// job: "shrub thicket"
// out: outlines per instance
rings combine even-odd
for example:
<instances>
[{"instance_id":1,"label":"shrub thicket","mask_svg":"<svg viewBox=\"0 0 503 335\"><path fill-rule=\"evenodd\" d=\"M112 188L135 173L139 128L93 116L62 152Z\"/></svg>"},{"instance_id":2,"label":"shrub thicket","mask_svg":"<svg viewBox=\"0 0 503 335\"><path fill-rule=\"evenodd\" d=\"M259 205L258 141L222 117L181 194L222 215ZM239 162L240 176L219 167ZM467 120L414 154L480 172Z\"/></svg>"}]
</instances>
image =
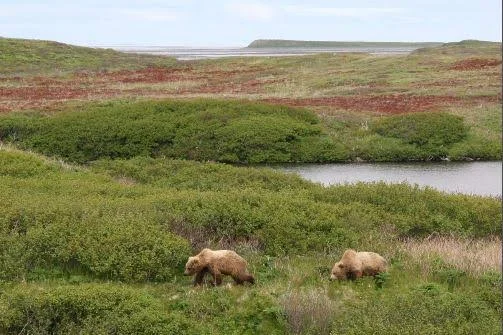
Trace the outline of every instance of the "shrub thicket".
<instances>
[{"instance_id":1,"label":"shrub thicket","mask_svg":"<svg viewBox=\"0 0 503 335\"><path fill-rule=\"evenodd\" d=\"M405 329L428 329L421 322L435 322L431 329L467 333L480 329L487 333L498 331L496 315L501 311L500 274L483 274L483 278L476 279L455 269L440 267L427 276L443 291L436 297L426 297L418 312L420 322L410 317L411 302L422 298L422 293L406 291L422 281L420 268L402 255L397 263L392 256L402 238L434 233L473 237L499 234L502 204L496 199L447 194L407 185L364 184L337 186L327 188L267 169L234 167L219 163L206 163L139 157L129 160L101 160L85 168L4 147L0 151L0 238L0 333L106 333L252 334L261 333L280 334L293 329L305 334L342 330L347 324L333 328L331 322L361 320L365 326L377 322L381 334L399 329L396 320L405 320ZM190 279L181 275L186 258L204 246L234 248L244 255L258 281L254 287L191 289ZM354 283L328 283L329 268L346 247L387 253L392 265L392 275L378 285L377 294L371 280ZM306 286L317 290L312 305L306 302L297 310L280 299L290 292L294 298L297 288ZM133 284L103 284L102 279L110 281L137 282ZM320 308L330 302L334 302L331 314ZM395 322L382 323L387 317ZM383 300L383 311L377 311ZM396 312L392 306L402 306Z\"/></svg>"},{"instance_id":2,"label":"shrub thicket","mask_svg":"<svg viewBox=\"0 0 503 335\"><path fill-rule=\"evenodd\" d=\"M502 153L496 142L486 141L492 146L488 149L478 137L467 136L467 129L461 117L443 113L422 113L383 117L376 120L368 130L359 130L356 125L348 125L347 129L333 129L328 133L329 123L320 121L315 114L303 109L244 102L213 100L172 101L114 102L86 105L78 112L71 110L47 116L13 114L0 117L0 140L9 141L44 154L57 156L73 162L83 163L100 159L132 158L138 156L165 157L203 161L207 160L234 163L337 162L359 159L378 161L434 160L450 156L454 159L478 158L491 159Z\"/></svg>"},{"instance_id":3,"label":"shrub thicket","mask_svg":"<svg viewBox=\"0 0 503 335\"><path fill-rule=\"evenodd\" d=\"M411 289L407 292L402 292L384 295L379 292L372 293L358 301L348 302L340 315L334 318L331 334L411 334L499 334L501 330L500 316L496 310L492 309L479 297L470 293L459 293L454 294L446 291L443 287L433 283L427 283Z\"/></svg>"},{"instance_id":4,"label":"shrub thicket","mask_svg":"<svg viewBox=\"0 0 503 335\"><path fill-rule=\"evenodd\" d=\"M189 320L174 313L167 314L161 303L150 295L138 290L115 284L89 284L54 286L19 285L3 290L0 294L0 333L5 334L142 334L188 334Z\"/></svg>"},{"instance_id":5,"label":"shrub thicket","mask_svg":"<svg viewBox=\"0 0 503 335\"><path fill-rule=\"evenodd\" d=\"M250 294L242 294L226 289L216 289L187 292L183 289L164 288L162 296L168 295L169 299L161 300L157 292L117 284L91 283L72 285L66 284L61 285L49 284L17 284L0 291L0 333L5 334L145 334L153 335L162 334L198 335L203 334L213 335L222 334L285 334L285 322L280 308L276 306L270 296L254 291Z\"/></svg>"},{"instance_id":6,"label":"shrub thicket","mask_svg":"<svg viewBox=\"0 0 503 335\"><path fill-rule=\"evenodd\" d=\"M242 242L250 243L270 254L297 254L364 246L391 238L428 235L434 232L464 236L486 236L498 233L501 215L499 202L495 199L444 194L430 189L415 188L407 185L363 184L325 188L302 180L297 177L267 170L233 167L216 163L203 163L146 158L97 162L93 167L97 172L61 165L32 154L2 150L0 154L2 162L0 181L0 234L1 274L4 279L30 277L44 269L56 269L68 274L81 273L96 277L129 281L168 280L181 274L181 267L190 253L186 239L196 248L207 246L227 246Z\"/></svg>"},{"instance_id":7,"label":"shrub thicket","mask_svg":"<svg viewBox=\"0 0 503 335\"><path fill-rule=\"evenodd\" d=\"M307 111L292 108L240 102L205 100L198 100L190 102L174 101L126 103L108 103L90 106L77 113L73 111L42 117L32 117L16 115L2 118L0 122L0 139L8 140L21 143L24 147L32 149L48 155L55 155L74 162L85 162L103 158L126 158L138 156L163 156L196 160L213 160L237 163L288 162L297 161L324 161L337 155L331 152L332 143L322 136L318 120L315 115Z\"/></svg>"},{"instance_id":8,"label":"shrub thicket","mask_svg":"<svg viewBox=\"0 0 503 335\"><path fill-rule=\"evenodd\" d=\"M430 155L430 159L436 159L447 156L449 147L453 144L462 140L467 136L468 128L464 123L462 117L440 112L434 113L424 113L406 114L379 118L372 125L372 130L382 136L400 139L403 143L414 145L426 154Z\"/></svg>"}]
</instances>

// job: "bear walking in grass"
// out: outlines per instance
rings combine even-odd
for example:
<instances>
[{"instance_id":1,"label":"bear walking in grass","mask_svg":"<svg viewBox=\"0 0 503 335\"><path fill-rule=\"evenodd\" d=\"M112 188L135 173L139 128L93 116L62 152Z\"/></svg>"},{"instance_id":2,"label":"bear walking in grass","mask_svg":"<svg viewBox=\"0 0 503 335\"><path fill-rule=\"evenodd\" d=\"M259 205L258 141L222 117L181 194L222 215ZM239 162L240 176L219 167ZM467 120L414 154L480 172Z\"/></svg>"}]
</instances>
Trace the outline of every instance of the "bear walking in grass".
<instances>
[{"instance_id":1,"label":"bear walking in grass","mask_svg":"<svg viewBox=\"0 0 503 335\"><path fill-rule=\"evenodd\" d=\"M219 285L222 283L222 275L231 275L236 284L243 284L245 281L254 284L254 277L247 272L247 261L232 250L213 250L205 248L197 255L189 258L187 263L186 263L184 275L195 275L194 280L194 285L199 285L203 283L204 276L209 272L213 277L213 285Z\"/></svg>"},{"instance_id":2,"label":"bear walking in grass","mask_svg":"<svg viewBox=\"0 0 503 335\"><path fill-rule=\"evenodd\" d=\"M340 261L335 264L332 270L330 280L339 279L339 280L346 279L354 280L363 276L373 276L387 271L387 262L383 257L376 253L372 252L357 252L351 249L347 249L344 253Z\"/></svg>"}]
</instances>

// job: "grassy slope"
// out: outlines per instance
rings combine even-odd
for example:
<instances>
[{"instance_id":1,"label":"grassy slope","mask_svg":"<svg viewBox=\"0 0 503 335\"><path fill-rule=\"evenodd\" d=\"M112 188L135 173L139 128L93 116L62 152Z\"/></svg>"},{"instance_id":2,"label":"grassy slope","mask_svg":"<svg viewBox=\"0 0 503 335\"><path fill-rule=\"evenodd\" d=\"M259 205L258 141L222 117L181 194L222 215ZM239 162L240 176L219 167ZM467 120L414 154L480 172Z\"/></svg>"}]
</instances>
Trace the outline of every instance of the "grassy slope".
<instances>
[{"instance_id":1,"label":"grassy slope","mask_svg":"<svg viewBox=\"0 0 503 335\"><path fill-rule=\"evenodd\" d=\"M452 55L468 54L472 56L476 54L483 55L494 53L498 48L501 52L501 42L495 42L475 40L464 40L459 42L455 42L445 43L436 48L423 48L413 51L414 54L445 55L449 54Z\"/></svg>"},{"instance_id":2,"label":"grassy slope","mask_svg":"<svg viewBox=\"0 0 503 335\"><path fill-rule=\"evenodd\" d=\"M63 72L83 70L89 70L93 71L143 68L149 66L160 66L173 65L175 62L174 58L145 55L138 55L122 53L111 49L103 49L75 46L51 41L4 38L0 38L0 64L1 74L24 73L35 73L40 74L48 72Z\"/></svg>"},{"instance_id":3,"label":"grassy slope","mask_svg":"<svg viewBox=\"0 0 503 335\"><path fill-rule=\"evenodd\" d=\"M421 154L392 140L378 138L369 126L380 118L387 118L389 113L403 113L427 110L462 116L469 129L465 139L453 145L443 157L448 156L452 159L499 159L501 155L501 64L496 64L501 58L501 43L476 41L448 43L438 47L421 49L407 56L378 56L363 54L329 54L298 57L282 57L236 58L177 63L168 69L142 73L131 71L114 72L114 67L126 67L130 69L147 66L158 61L162 64L171 64L171 59L147 56L143 57L100 50L72 47L49 42L3 39L16 46L41 45L53 58L41 57L39 52L16 50L14 58L20 57L18 65L1 66L0 69L34 70L32 74L22 78L7 74L0 84L0 111L23 109L60 108L59 104L74 100L102 100L119 97L210 97L249 99L272 99L274 103L302 104L319 114L324 128L337 141L352 149L342 155L337 154L337 160L411 160L438 159L439 155ZM39 77L36 72L57 70L58 65L78 59L78 54L85 52L120 54L120 62L103 64L110 72L92 72L98 68L89 61L84 61L77 67L92 70L84 76L77 74L57 75L54 71L50 77ZM343 99L343 103L316 101L320 98L332 98ZM476 66L463 70L452 69L465 62ZM45 64L38 71L34 67L34 59ZM65 58L66 49L73 51L71 61ZM486 67L484 61L494 62ZM74 65L65 65L69 70Z\"/></svg>"},{"instance_id":4,"label":"grassy slope","mask_svg":"<svg viewBox=\"0 0 503 335\"><path fill-rule=\"evenodd\" d=\"M404 334L496 334L500 332L501 294L501 274L486 269L476 274L452 265L440 254L432 258L415 257L402 245L403 236L416 237L433 231L467 237L497 235L500 229L501 203L496 199L444 194L403 185L391 186L380 184L323 188L294 176L250 168L238 168L220 164L136 158L132 160L100 161L87 168L70 165L3 146L0 150L0 207L3 214L0 220L0 331L11 335L24 331L40 334L96 333L149 334L220 334L224 329L227 334L329 334L399 333ZM189 279L181 276L183 261L191 252L173 243L173 233L183 235L197 250L203 246L234 248L248 259L258 284L252 287L192 288ZM391 261L391 272L375 282L368 278L354 283L331 283L327 279L332 264L346 247L378 251Z\"/></svg>"},{"instance_id":5,"label":"grassy slope","mask_svg":"<svg viewBox=\"0 0 503 335\"><path fill-rule=\"evenodd\" d=\"M374 42L352 41L313 41L291 40L265 39L259 39L252 42L246 47L251 48L263 48L286 47L323 47L327 48L354 47L370 47L413 47L417 48L430 47L441 45L443 43L437 42Z\"/></svg>"},{"instance_id":6,"label":"grassy slope","mask_svg":"<svg viewBox=\"0 0 503 335\"><path fill-rule=\"evenodd\" d=\"M323 188L295 177L252 168L238 168L220 164L135 157L131 160L99 161L83 168L4 146L0 148L0 291L0 333L73 334L117 333L126 334L307 334L501 334L501 260L490 266L483 262L491 253L462 245L491 246L500 255L501 200L455 195L401 185L366 184ZM193 63L197 78L188 85L221 85L215 74L225 68L225 81L242 82L250 79L285 78L287 83L267 84L266 96L291 97L402 93L415 94L452 94L457 96L498 95L500 67L462 72L464 82L432 87L423 84L460 79L460 74L447 69L458 61L468 58L501 58L500 45L483 45L488 47L457 45L417 52L405 57L375 57L364 55L313 56L275 59L228 59ZM207 245L217 248L234 248L248 260L258 283L252 287L191 288L190 279L180 276L185 258ZM322 117L322 131L355 148L368 146L368 152L389 154L391 146L372 148L375 138L372 113L315 107ZM390 273L374 281L368 278L354 283L332 283L327 280L330 268L346 247L378 251L392 262ZM470 128L467 141L479 136L478 144L459 148L463 141L455 143L459 154L471 150L475 156L488 147L487 138L501 150L501 116L499 103L482 103L476 106L446 106L445 112L462 116ZM423 244L423 235L452 235L463 256L450 254L427 246L438 241L431 237ZM136 88L146 95L156 86L169 91L174 83L111 83L126 89ZM68 111L121 108L122 101L100 104L70 106ZM18 70L52 71L52 64L30 68L33 60L11 67ZM146 135L127 127L141 146ZM4 86L25 85L9 74ZM101 73L90 86L106 89ZM51 79L75 85L71 76ZM78 69L99 69L87 60ZM423 255L414 245L430 248L429 255ZM260 73L233 70L260 68ZM230 96L257 98L242 92ZM37 124L34 113L27 129ZM480 266L472 272L473 258ZM142 59L130 66L145 66ZM27 76L29 91L35 85ZM103 138L115 134L102 130ZM124 134L114 139L123 144ZM71 71L77 68L67 64L63 67ZM17 114L18 120L30 118ZM111 117L112 125L121 124Z\"/></svg>"}]
</instances>

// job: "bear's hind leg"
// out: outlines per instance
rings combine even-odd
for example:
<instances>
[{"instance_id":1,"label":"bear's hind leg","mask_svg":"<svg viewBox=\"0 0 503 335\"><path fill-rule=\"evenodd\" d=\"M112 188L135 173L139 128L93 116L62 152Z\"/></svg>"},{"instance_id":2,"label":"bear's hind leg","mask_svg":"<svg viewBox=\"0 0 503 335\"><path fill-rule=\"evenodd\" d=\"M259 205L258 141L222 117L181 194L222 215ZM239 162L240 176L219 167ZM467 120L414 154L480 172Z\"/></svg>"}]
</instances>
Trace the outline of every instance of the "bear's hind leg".
<instances>
[{"instance_id":1,"label":"bear's hind leg","mask_svg":"<svg viewBox=\"0 0 503 335\"><path fill-rule=\"evenodd\" d=\"M254 284L254 277L251 275L247 273L245 274L241 274L237 276L233 276L233 278L236 284L241 285L245 282L250 282L248 283Z\"/></svg>"},{"instance_id":2,"label":"bear's hind leg","mask_svg":"<svg viewBox=\"0 0 503 335\"><path fill-rule=\"evenodd\" d=\"M233 277L234 280L237 285L242 285L244 282L242 279L236 276L237 277Z\"/></svg>"},{"instance_id":3,"label":"bear's hind leg","mask_svg":"<svg viewBox=\"0 0 503 335\"><path fill-rule=\"evenodd\" d=\"M250 284L254 284L255 280L253 276L249 274L244 274L246 275L241 275L237 277L233 277L236 284L241 285L245 282L249 282Z\"/></svg>"}]
</instances>

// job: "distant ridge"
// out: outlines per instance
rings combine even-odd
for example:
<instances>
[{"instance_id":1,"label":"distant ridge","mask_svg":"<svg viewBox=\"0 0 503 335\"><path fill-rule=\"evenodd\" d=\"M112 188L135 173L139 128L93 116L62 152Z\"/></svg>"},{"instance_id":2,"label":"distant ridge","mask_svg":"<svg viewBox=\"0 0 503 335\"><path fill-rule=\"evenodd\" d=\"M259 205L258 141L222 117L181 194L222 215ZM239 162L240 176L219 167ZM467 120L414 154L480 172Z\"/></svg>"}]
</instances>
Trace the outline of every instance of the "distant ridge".
<instances>
[{"instance_id":1,"label":"distant ridge","mask_svg":"<svg viewBox=\"0 0 503 335\"><path fill-rule=\"evenodd\" d=\"M311 47L335 48L340 47L412 47L419 48L439 46L443 44L443 42L375 42L353 41L314 41L292 40L270 39L258 39L249 44L246 48L268 48L281 47L285 48L292 47L304 47L302 48Z\"/></svg>"},{"instance_id":2,"label":"distant ridge","mask_svg":"<svg viewBox=\"0 0 503 335\"><path fill-rule=\"evenodd\" d=\"M438 47L432 48L424 47L416 49L411 53L416 54L445 54L454 54L459 55L463 54L472 55L482 55L494 53L498 53L501 49L502 43L498 42L477 40L461 40L463 41L444 43Z\"/></svg>"}]
</instances>

